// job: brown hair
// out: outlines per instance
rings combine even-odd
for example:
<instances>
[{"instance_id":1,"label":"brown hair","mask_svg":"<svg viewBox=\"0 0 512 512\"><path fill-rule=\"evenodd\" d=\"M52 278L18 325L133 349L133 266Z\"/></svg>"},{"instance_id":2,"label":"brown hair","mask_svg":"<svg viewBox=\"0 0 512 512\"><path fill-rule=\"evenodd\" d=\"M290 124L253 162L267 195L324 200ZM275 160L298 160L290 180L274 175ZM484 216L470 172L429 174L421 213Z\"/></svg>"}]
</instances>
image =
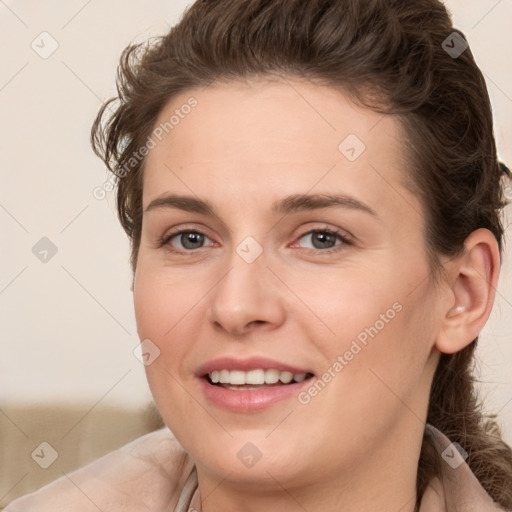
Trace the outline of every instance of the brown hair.
<instances>
[{"instance_id":1,"label":"brown hair","mask_svg":"<svg viewBox=\"0 0 512 512\"><path fill-rule=\"evenodd\" d=\"M131 265L135 272L142 222L142 180L144 161L132 158L145 144L164 105L178 93L219 82L257 77L298 77L343 90L361 105L380 113L398 115L402 127L411 188L422 201L426 223L425 239L434 280L443 272L438 255L456 256L464 250L464 241L471 232L479 228L487 228L494 234L502 251L503 230L500 213L504 205L500 165L497 158L490 101L483 76L468 47L458 56L450 55L447 50L455 45L453 37L465 37L461 32L453 28L450 14L439 0L198 0L186 10L181 20L165 35L153 41L127 46L122 55L117 77L118 97L106 102L98 114L91 133L94 150L117 177L117 205L119 218L132 243ZM473 356L478 338L457 354L442 354L432 384L427 420L468 452L468 464L485 489L498 504L512 509L512 451L502 440L496 423L482 413L474 385ZM419 462L417 484L417 507L429 480L440 470L429 439L425 434ZM108 116L108 110L115 104L115 111Z\"/></svg>"}]
</instances>

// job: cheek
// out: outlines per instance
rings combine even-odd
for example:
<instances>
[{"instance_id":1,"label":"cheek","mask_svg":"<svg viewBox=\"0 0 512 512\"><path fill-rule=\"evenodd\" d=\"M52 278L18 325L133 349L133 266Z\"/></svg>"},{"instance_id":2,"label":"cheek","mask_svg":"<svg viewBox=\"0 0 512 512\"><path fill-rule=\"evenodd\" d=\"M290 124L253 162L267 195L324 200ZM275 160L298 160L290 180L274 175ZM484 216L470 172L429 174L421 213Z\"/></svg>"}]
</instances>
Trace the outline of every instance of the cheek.
<instances>
[{"instance_id":1,"label":"cheek","mask_svg":"<svg viewBox=\"0 0 512 512\"><path fill-rule=\"evenodd\" d=\"M194 304L198 299L193 287L179 279L166 277L165 272L152 270L152 267L143 263L138 267L134 287L134 307L138 334L142 343L148 343L159 356L150 364L145 366L146 376L151 389L159 407L164 404L157 399L163 390L167 393L175 393L174 386L176 379L181 379L185 369L182 363L186 358L187 351L191 344L182 342L190 337L183 332L187 327Z\"/></svg>"},{"instance_id":2,"label":"cheek","mask_svg":"<svg viewBox=\"0 0 512 512\"><path fill-rule=\"evenodd\" d=\"M166 277L165 272L152 270L153 266L145 265L143 260L137 270L133 293L137 332L142 343L151 342L159 354L151 363L145 366L147 380L156 404L166 424L179 431L180 425L173 425L174 410L187 410L189 397L183 390L182 382L187 375L183 364L191 344L182 342L189 338L183 330L187 328L188 314L197 298L190 286L178 279Z\"/></svg>"},{"instance_id":3,"label":"cheek","mask_svg":"<svg viewBox=\"0 0 512 512\"><path fill-rule=\"evenodd\" d=\"M134 305L138 334L141 339L148 338L158 340L165 340L171 338L182 322L198 302L201 296L201 291L197 289L191 281L171 273L167 273L156 266L146 265L143 261L137 270L134 287Z\"/></svg>"},{"instance_id":4,"label":"cheek","mask_svg":"<svg viewBox=\"0 0 512 512\"><path fill-rule=\"evenodd\" d=\"M337 379L339 386L344 380L368 390L376 385L382 389L383 384L376 381L381 377L400 393L407 393L408 386L414 387L414 382L421 374L431 349L433 326L429 320L428 313L432 298L428 285L412 286L406 277L408 269L403 266L395 272L390 268L385 276L378 272L346 271L340 279L322 279L321 274L305 283L299 293L307 293L307 303L311 310L318 313L314 329L309 322L303 321L306 336L315 343L322 354L326 372L337 375L344 375L343 379ZM344 383L341 390L342 395L346 390ZM317 329L320 321L321 331Z\"/></svg>"},{"instance_id":5,"label":"cheek","mask_svg":"<svg viewBox=\"0 0 512 512\"><path fill-rule=\"evenodd\" d=\"M139 261L133 290L134 307L138 334L141 341L148 339L159 349L159 355L155 362L145 367L147 378L153 393L158 394L161 388L177 397L181 388L179 382L188 386L195 370L194 364L197 360L197 353L201 351L197 341L206 337L201 335L207 325L205 314L205 295L215 282L217 274L209 279L201 277L200 272L194 272L194 276L184 271L162 267L142 255Z\"/></svg>"},{"instance_id":6,"label":"cheek","mask_svg":"<svg viewBox=\"0 0 512 512\"><path fill-rule=\"evenodd\" d=\"M386 280L370 271L350 268L341 270L337 277L333 271L318 271L306 281L297 278L293 284L298 296L306 298L305 302L314 316L308 313L308 320L315 319L315 324L322 323L322 335L309 333L311 339L320 343L328 353L337 355L340 350L347 349L352 340L358 340L364 347L365 343L387 331L400 315L402 310L403 295L398 287L390 280Z\"/></svg>"}]
</instances>

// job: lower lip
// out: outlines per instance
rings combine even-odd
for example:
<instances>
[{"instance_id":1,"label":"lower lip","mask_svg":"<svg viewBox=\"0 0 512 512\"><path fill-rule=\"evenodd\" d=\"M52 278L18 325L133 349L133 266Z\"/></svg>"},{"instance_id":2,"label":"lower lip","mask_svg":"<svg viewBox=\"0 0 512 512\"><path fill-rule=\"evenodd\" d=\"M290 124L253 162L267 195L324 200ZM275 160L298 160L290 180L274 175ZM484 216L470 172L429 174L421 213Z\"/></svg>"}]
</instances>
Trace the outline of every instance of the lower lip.
<instances>
[{"instance_id":1,"label":"lower lip","mask_svg":"<svg viewBox=\"0 0 512 512\"><path fill-rule=\"evenodd\" d=\"M278 402L297 396L301 389L306 386L310 385L311 378L305 379L303 382L258 389L244 390L233 390L210 384L206 378L199 378L202 388L207 399L218 406L231 411L240 412L250 412L263 410Z\"/></svg>"}]
</instances>

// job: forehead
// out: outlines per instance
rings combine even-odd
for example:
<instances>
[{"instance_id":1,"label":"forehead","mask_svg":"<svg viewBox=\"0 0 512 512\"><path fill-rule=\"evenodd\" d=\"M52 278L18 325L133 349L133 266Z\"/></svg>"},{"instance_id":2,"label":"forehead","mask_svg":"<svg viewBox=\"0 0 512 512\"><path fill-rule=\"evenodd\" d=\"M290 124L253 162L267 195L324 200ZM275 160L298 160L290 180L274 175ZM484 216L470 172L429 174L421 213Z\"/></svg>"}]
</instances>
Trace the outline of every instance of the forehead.
<instances>
[{"instance_id":1,"label":"forehead","mask_svg":"<svg viewBox=\"0 0 512 512\"><path fill-rule=\"evenodd\" d=\"M404 177L404 157L400 125L396 118L385 116L357 106L343 93L330 87L320 86L297 80L282 81L255 80L248 82L232 82L202 89L192 89L177 96L167 103L158 116L152 136L156 144L146 158L143 201L145 205L162 192L177 188L200 195L211 194L217 188L226 193L242 184L257 193L288 188L290 192L305 192L317 184L322 189L342 188L371 197L384 194L383 179L396 184Z\"/></svg>"}]
</instances>

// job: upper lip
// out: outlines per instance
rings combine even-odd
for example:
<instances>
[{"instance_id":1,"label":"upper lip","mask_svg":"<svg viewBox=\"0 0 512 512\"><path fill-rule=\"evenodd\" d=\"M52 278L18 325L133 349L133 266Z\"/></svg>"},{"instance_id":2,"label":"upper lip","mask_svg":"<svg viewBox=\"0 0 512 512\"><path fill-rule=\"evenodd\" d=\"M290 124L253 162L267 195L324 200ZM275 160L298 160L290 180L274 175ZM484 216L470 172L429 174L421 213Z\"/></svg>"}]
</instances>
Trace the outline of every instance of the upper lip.
<instances>
[{"instance_id":1,"label":"upper lip","mask_svg":"<svg viewBox=\"0 0 512 512\"><path fill-rule=\"evenodd\" d=\"M231 357L222 357L211 360L205 363L200 366L197 372L197 376L203 377L215 370L238 370L247 371L259 369L275 369L281 371L288 371L294 374L309 373L314 373L309 370L304 368L300 368L280 361L262 357L254 357L242 359L239 359Z\"/></svg>"}]
</instances>

